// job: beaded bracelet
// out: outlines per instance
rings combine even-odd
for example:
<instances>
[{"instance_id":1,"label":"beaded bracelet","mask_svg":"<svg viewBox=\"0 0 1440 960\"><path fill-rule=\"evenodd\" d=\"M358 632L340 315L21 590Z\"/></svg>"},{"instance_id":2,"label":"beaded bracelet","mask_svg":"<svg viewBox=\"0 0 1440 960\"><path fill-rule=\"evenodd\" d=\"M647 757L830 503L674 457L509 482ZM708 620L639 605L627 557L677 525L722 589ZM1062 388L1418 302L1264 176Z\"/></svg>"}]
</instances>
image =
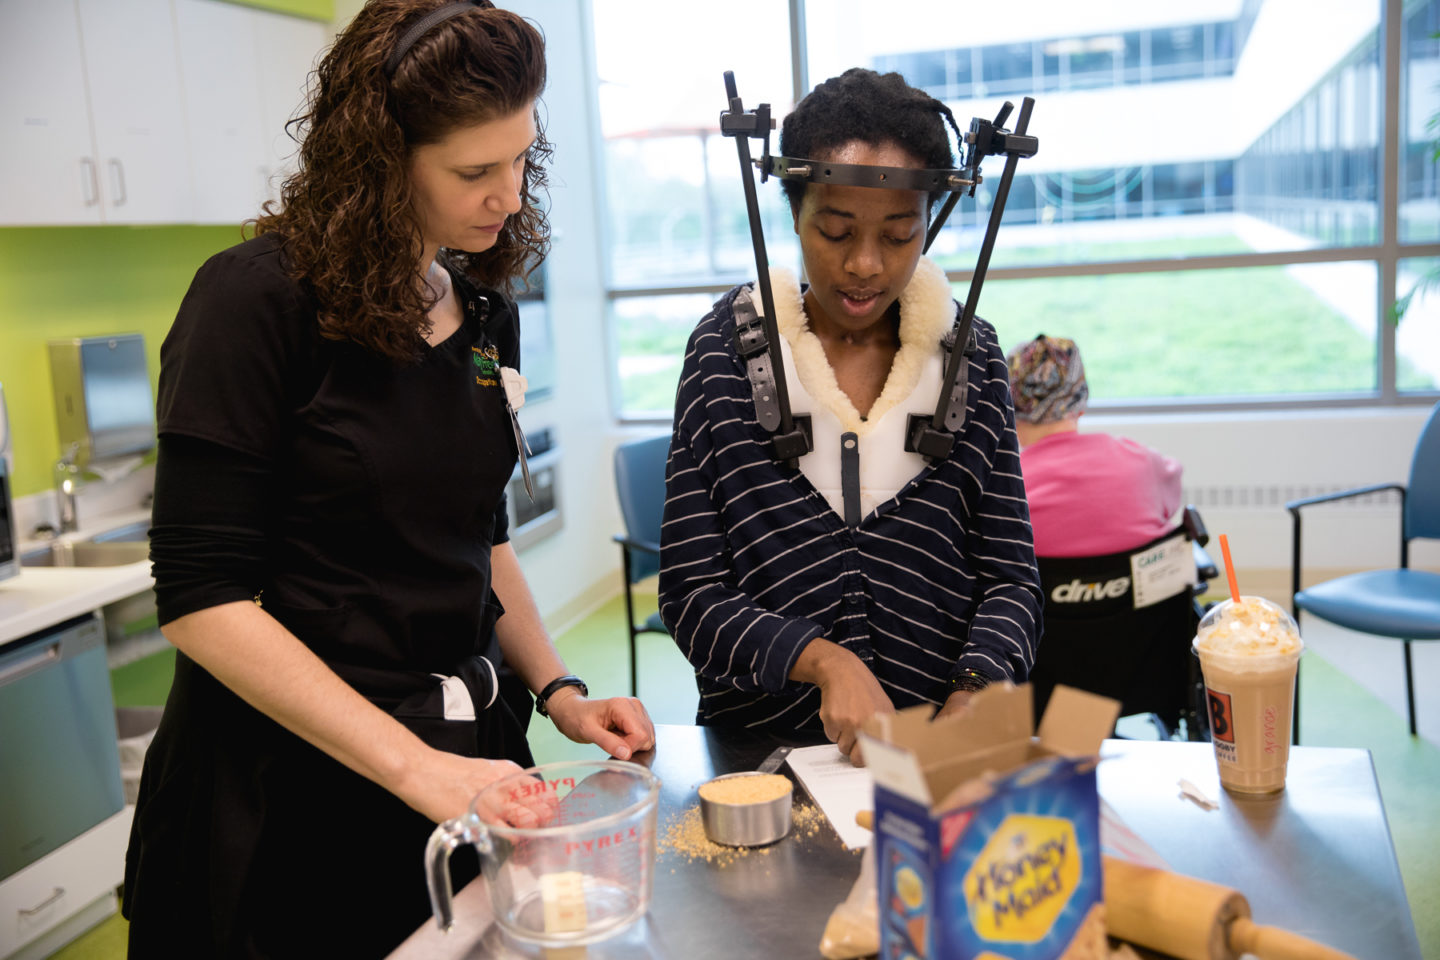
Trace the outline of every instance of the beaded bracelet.
<instances>
[{"instance_id":1,"label":"beaded bracelet","mask_svg":"<svg viewBox=\"0 0 1440 960\"><path fill-rule=\"evenodd\" d=\"M950 679L949 684L952 691L968 691L973 692L983 689L989 685L991 681L982 674L974 670L964 669L953 675Z\"/></svg>"}]
</instances>

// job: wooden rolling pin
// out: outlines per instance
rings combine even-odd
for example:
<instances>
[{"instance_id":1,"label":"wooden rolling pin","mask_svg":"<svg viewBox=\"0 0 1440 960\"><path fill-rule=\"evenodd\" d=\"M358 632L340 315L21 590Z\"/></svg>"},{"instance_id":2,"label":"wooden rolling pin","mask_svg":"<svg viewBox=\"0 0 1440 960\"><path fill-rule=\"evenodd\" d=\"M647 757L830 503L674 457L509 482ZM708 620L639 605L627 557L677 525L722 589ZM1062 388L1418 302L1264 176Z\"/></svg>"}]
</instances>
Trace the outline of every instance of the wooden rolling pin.
<instances>
[{"instance_id":1,"label":"wooden rolling pin","mask_svg":"<svg viewBox=\"0 0 1440 960\"><path fill-rule=\"evenodd\" d=\"M1105 856L1104 861L1104 891L1107 930L1111 936L1172 955L1180 960L1234 960L1248 952L1265 960L1355 960L1351 956L1288 931L1252 922L1247 900L1238 891L1201 880Z\"/></svg>"},{"instance_id":2,"label":"wooden rolling pin","mask_svg":"<svg viewBox=\"0 0 1440 960\"><path fill-rule=\"evenodd\" d=\"M1246 952L1265 960L1356 960L1350 955L1281 929L1253 923L1248 902L1240 892L1212 883L1106 856L1103 860L1107 933L1114 937L1185 960L1236 960ZM873 830L873 812L864 809L856 814L857 825Z\"/></svg>"}]
</instances>

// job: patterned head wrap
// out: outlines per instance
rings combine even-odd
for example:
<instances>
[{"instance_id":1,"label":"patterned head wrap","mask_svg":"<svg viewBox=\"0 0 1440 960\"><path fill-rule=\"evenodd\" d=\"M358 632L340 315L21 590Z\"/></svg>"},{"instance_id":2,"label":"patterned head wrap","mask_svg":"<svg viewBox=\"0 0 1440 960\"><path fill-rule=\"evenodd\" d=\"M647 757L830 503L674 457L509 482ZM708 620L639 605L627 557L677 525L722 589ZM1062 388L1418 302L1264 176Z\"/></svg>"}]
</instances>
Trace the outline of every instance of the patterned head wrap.
<instances>
[{"instance_id":1,"label":"patterned head wrap","mask_svg":"<svg viewBox=\"0 0 1440 960\"><path fill-rule=\"evenodd\" d=\"M1007 356L1012 399L1017 419L1037 424L1055 422L1084 412L1088 399L1088 388L1078 347L1071 339L1051 338L1042 334L1016 348Z\"/></svg>"}]
</instances>

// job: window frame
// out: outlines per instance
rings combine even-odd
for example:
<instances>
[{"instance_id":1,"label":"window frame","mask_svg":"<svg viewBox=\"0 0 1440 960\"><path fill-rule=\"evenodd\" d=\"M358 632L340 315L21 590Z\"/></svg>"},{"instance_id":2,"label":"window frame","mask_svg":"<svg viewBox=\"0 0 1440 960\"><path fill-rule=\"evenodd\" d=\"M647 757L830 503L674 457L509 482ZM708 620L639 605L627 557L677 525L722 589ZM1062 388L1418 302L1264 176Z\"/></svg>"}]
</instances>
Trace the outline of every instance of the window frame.
<instances>
[{"instance_id":1,"label":"window frame","mask_svg":"<svg viewBox=\"0 0 1440 960\"><path fill-rule=\"evenodd\" d=\"M1379 0L1380 80L1382 84L1378 213L1381 227L1378 243L1302 250L1154 260L1146 259L989 268L986 280L1013 280L1349 262L1368 262L1377 266L1377 389L1372 393L1314 394L1265 397L1148 399L1142 402L1092 399L1092 412L1125 415L1144 414L1227 413L1348 408L1353 409L1431 405L1440 399L1440 391L1399 391L1396 346L1398 324L1393 320L1399 262L1414 258L1440 257L1440 243L1401 242L1399 238L1399 199L1403 157L1400 143L1403 0ZM613 324L613 304L620 299L680 294L707 294L717 298L734 285L728 281L647 285L614 283L605 254L613 240L602 176L593 197L601 230L601 252L608 348L607 375L612 416L621 425L669 424L670 414L627 414L621 407L618 336ZM787 0L794 103L809 89L804 0ZM599 99L594 67L593 2L585 0L584 16L592 113L591 131L593 154L603 162L605 144L599 120ZM974 270L946 270L948 281L963 284L970 282ZM1232 59L1243 42L1247 25L1237 23L1232 36ZM1149 31L1141 31L1141 66L1149 65L1144 43ZM1117 54L1117 74L1127 70L1124 52ZM1210 25L1205 25L1203 44L1210 44ZM1332 104L1343 97L1337 88ZM1338 126L1331 135L1344 136ZM1269 135L1285 135L1279 128Z\"/></svg>"}]
</instances>

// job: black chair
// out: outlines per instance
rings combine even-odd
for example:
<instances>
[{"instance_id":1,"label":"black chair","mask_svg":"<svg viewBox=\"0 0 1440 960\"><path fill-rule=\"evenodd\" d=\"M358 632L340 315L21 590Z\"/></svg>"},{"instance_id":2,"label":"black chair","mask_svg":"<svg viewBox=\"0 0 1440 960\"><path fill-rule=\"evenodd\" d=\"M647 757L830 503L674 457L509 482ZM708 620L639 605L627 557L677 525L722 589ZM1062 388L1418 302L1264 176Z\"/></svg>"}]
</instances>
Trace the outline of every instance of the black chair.
<instances>
[{"instance_id":1,"label":"black chair","mask_svg":"<svg viewBox=\"0 0 1440 960\"><path fill-rule=\"evenodd\" d=\"M1286 506L1292 516L1292 613L1298 622L1301 610L1347 629L1402 640L1409 729L1411 736L1417 735L1411 650L1411 641L1440 639L1440 574L1409 568L1409 542L1418 538L1440 538L1440 404L1436 405L1425 423L1414 452L1408 484L1381 484L1288 502ZM1392 489L1399 491L1401 519L1398 567L1357 573L1326 581L1301 591L1301 508ZM1299 691L1297 682L1294 723L1295 735L1298 744Z\"/></svg>"},{"instance_id":2,"label":"black chair","mask_svg":"<svg viewBox=\"0 0 1440 960\"><path fill-rule=\"evenodd\" d=\"M668 633L657 611L638 624L635 620L632 586L659 571L659 545L665 494L665 471L670 439L668 434L619 445L614 456L616 489L626 533L613 538L621 547L629 644L631 696L638 693L637 636L641 633Z\"/></svg>"},{"instance_id":3,"label":"black chair","mask_svg":"<svg viewBox=\"0 0 1440 960\"><path fill-rule=\"evenodd\" d=\"M1058 682L1121 701L1121 716L1148 714L1163 739L1173 739L1183 719L1188 739L1206 740L1208 727L1202 680L1190 646L1203 611L1198 599L1218 570L1202 548L1209 539L1196 508L1187 506L1182 526L1138 548L1104 556L1076 558L1036 557L1045 595L1044 630L1031 677L1037 721ZM1187 574L1161 591L1135 582L1138 569L1150 569L1162 547L1170 565L1182 563Z\"/></svg>"}]
</instances>

